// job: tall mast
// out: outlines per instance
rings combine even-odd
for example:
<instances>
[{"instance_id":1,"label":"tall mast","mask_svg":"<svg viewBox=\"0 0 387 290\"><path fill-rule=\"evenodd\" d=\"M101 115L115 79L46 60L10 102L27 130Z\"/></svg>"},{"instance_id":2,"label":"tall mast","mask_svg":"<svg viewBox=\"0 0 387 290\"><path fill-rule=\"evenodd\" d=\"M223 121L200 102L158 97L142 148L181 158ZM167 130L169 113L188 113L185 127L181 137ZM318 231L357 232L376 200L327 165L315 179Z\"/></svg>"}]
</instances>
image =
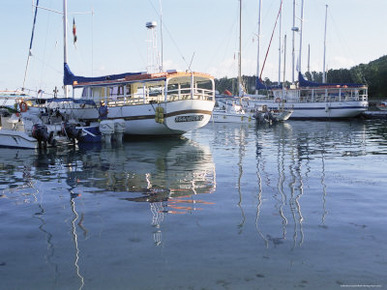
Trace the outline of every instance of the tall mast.
<instances>
[{"instance_id":1,"label":"tall mast","mask_svg":"<svg viewBox=\"0 0 387 290\"><path fill-rule=\"evenodd\" d=\"M283 88L285 87L286 75L286 53L287 47L286 49L287 45L287 36L285 33L284 38L284 56L283 73Z\"/></svg>"},{"instance_id":2,"label":"tall mast","mask_svg":"<svg viewBox=\"0 0 387 290\"><path fill-rule=\"evenodd\" d=\"M308 44L308 66L306 71L309 73L310 73L310 44Z\"/></svg>"},{"instance_id":3,"label":"tall mast","mask_svg":"<svg viewBox=\"0 0 387 290\"><path fill-rule=\"evenodd\" d=\"M292 82L294 85L295 78L294 74L295 70L295 32L299 30L298 29L295 25L295 0L293 0L293 17L292 34Z\"/></svg>"},{"instance_id":4,"label":"tall mast","mask_svg":"<svg viewBox=\"0 0 387 290\"><path fill-rule=\"evenodd\" d=\"M239 93L242 85L241 72L241 54L242 30L242 0L238 0L240 1L239 14L239 42L238 61L238 91Z\"/></svg>"},{"instance_id":5,"label":"tall mast","mask_svg":"<svg viewBox=\"0 0 387 290\"><path fill-rule=\"evenodd\" d=\"M302 57L302 50L303 32L304 14L304 0L302 0L301 5L301 10L300 27L300 41L299 54L298 71L299 72L301 73L302 71L302 67L301 69L302 61L301 63Z\"/></svg>"},{"instance_id":6,"label":"tall mast","mask_svg":"<svg viewBox=\"0 0 387 290\"><path fill-rule=\"evenodd\" d=\"M161 73L164 69L163 64L164 66L164 55L163 38L163 17L162 4L162 0L159 1L160 11L160 42L161 50L160 61L160 65L159 69Z\"/></svg>"},{"instance_id":7,"label":"tall mast","mask_svg":"<svg viewBox=\"0 0 387 290\"><path fill-rule=\"evenodd\" d=\"M282 10L283 0L280 0L280 10L279 27L279 49L278 47L279 52L279 56L278 73L278 85L282 84L281 83L281 62L282 56L281 52L282 40Z\"/></svg>"},{"instance_id":8,"label":"tall mast","mask_svg":"<svg viewBox=\"0 0 387 290\"><path fill-rule=\"evenodd\" d=\"M326 5L325 23L324 42L324 48L323 65L323 78L322 82L325 83L326 83L326 42L327 26L327 17L328 5Z\"/></svg>"},{"instance_id":9,"label":"tall mast","mask_svg":"<svg viewBox=\"0 0 387 290\"><path fill-rule=\"evenodd\" d=\"M63 3L63 20L64 38L64 64L67 64L67 0L64 0ZM66 85L64 85L64 95L66 99L68 96L68 86Z\"/></svg>"},{"instance_id":10,"label":"tall mast","mask_svg":"<svg viewBox=\"0 0 387 290\"><path fill-rule=\"evenodd\" d=\"M22 90L24 90L28 67L30 59L30 58L32 55L32 46L34 35L36 20L39 3L39 0L37 0L36 3L34 15L33 25L31 37L30 44L27 61L24 77L23 83Z\"/></svg>"},{"instance_id":11,"label":"tall mast","mask_svg":"<svg viewBox=\"0 0 387 290\"><path fill-rule=\"evenodd\" d=\"M259 80L260 76L260 50L261 32L261 12L262 0L259 0L258 23L258 32L257 38L258 36L257 53L257 77ZM256 94L258 94L258 89L256 89Z\"/></svg>"}]
</instances>

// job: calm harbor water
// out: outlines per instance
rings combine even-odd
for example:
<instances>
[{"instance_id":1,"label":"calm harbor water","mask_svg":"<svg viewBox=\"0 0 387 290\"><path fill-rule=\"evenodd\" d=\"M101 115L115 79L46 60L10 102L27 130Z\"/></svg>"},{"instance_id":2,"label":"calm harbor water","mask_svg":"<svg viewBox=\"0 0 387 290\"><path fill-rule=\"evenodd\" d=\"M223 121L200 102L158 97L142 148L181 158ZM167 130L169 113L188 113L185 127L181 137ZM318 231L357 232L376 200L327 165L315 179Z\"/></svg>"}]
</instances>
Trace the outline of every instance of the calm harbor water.
<instances>
[{"instance_id":1,"label":"calm harbor water","mask_svg":"<svg viewBox=\"0 0 387 290\"><path fill-rule=\"evenodd\" d=\"M122 146L69 147L42 152L0 148L0 289L298 289L387 288L387 166L387 120L354 120L342 122L291 121L273 126L210 124L179 139L160 139L125 142Z\"/></svg>"}]
</instances>

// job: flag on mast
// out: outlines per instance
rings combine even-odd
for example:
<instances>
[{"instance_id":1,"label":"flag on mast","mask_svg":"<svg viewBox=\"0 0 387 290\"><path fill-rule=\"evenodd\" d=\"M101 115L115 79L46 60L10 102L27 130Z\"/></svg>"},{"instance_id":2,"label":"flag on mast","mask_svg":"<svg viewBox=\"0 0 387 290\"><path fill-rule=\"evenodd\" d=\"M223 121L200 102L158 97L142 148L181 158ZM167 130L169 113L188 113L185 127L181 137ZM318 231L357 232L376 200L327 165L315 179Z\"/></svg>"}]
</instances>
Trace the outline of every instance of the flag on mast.
<instances>
[{"instance_id":1,"label":"flag on mast","mask_svg":"<svg viewBox=\"0 0 387 290\"><path fill-rule=\"evenodd\" d=\"M75 18L73 18L73 34L74 40L73 38L74 45L76 43L77 39L76 29Z\"/></svg>"}]
</instances>

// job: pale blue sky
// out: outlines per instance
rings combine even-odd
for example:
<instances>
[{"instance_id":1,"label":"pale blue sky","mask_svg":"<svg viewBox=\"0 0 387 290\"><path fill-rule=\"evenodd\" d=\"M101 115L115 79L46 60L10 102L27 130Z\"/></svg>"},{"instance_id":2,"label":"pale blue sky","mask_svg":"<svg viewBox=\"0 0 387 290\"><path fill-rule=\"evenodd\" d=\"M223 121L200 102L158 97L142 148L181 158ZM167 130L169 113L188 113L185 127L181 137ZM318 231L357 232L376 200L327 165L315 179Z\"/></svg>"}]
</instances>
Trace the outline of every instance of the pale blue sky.
<instances>
[{"instance_id":1,"label":"pale blue sky","mask_svg":"<svg viewBox=\"0 0 387 290\"><path fill-rule=\"evenodd\" d=\"M121 73L127 71L145 71L147 64L147 30L144 23L154 20L159 22L159 0L75 0L68 0L69 22L68 30L69 34L69 65L75 74L88 76ZM237 75L237 67L239 0L162 0L164 28L164 68L169 69L187 70L193 56L191 70L210 73L219 78L224 76L233 77ZM311 70L322 71L325 6L328 3L327 68L348 68L361 63L367 63L386 54L387 48L387 18L385 14L387 7L387 0L305 0L305 15L303 43L302 71L306 72L307 60L307 46L311 45ZM32 0L3 1L0 16L1 27L0 34L0 90L9 89L16 89L22 86L32 27L33 13ZM51 92L55 86L62 86L63 56L63 38L62 15L39 9L31 59L26 82L26 88ZM256 74L258 5L258 0L243 0L243 10L242 73L248 75ZM275 18L278 11L280 0L262 0L262 8L261 65L263 60L274 25ZM287 80L291 78L291 45L292 0L284 0L283 20L282 31L287 34ZM278 35L276 32L263 75L273 80L277 80L278 62ZM40 6L60 11L63 5L61 0L40 0ZM75 48L72 42L72 20L74 16L76 20L78 41ZM94 15L83 13L94 10ZM296 51L300 41L296 38ZM299 6L296 14L300 15Z\"/></svg>"}]
</instances>

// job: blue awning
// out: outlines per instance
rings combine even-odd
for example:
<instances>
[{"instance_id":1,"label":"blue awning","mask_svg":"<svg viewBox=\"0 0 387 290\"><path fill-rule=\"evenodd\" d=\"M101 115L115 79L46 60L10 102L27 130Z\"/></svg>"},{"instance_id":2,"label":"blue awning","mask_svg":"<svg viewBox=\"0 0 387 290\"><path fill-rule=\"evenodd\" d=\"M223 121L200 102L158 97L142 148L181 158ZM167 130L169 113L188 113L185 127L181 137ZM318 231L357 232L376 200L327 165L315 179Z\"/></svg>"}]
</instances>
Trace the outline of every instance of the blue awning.
<instances>
[{"instance_id":1,"label":"blue awning","mask_svg":"<svg viewBox=\"0 0 387 290\"><path fill-rule=\"evenodd\" d=\"M141 72L131 73L126 73L110 75L95 77L91 77L75 76L71 71L67 63L65 63L64 66L64 80L63 78L64 85L73 85L75 81L77 83L97 82L101 82L111 80L116 80L123 79L127 76L139 75L143 74Z\"/></svg>"},{"instance_id":2,"label":"blue awning","mask_svg":"<svg viewBox=\"0 0 387 290\"><path fill-rule=\"evenodd\" d=\"M300 72L298 77L299 79L299 86L302 87L325 87L329 86L329 87L333 86L342 87L350 87L354 88L358 87L362 87L366 86L363 84L359 84L343 83L319 83L306 80Z\"/></svg>"}]
</instances>

